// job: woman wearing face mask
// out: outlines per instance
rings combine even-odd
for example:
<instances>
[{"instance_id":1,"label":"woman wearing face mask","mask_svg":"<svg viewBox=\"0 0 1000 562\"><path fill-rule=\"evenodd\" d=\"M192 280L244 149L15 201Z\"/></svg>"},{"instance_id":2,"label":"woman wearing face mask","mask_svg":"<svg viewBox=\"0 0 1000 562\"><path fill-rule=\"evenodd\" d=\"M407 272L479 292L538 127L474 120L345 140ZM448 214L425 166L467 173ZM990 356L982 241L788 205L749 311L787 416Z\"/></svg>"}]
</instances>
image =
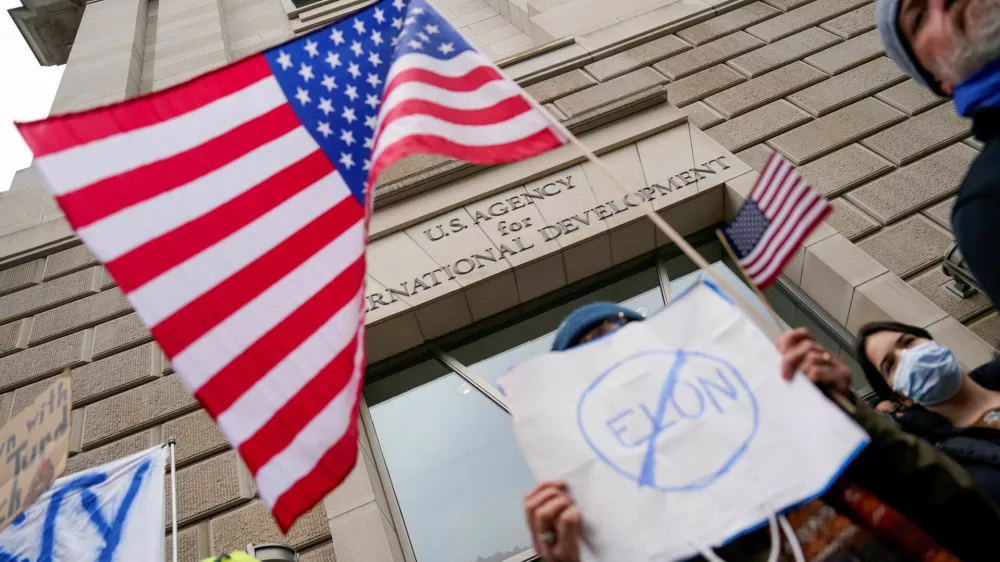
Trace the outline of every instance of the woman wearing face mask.
<instances>
[{"instance_id":1,"label":"woman wearing face mask","mask_svg":"<svg viewBox=\"0 0 1000 562\"><path fill-rule=\"evenodd\" d=\"M996 502L1000 503L1000 387L1000 359L990 362L967 373L950 350L935 342L929 333L921 328L893 322L879 322L866 325L860 330L857 345L857 355L867 380L880 399L913 404L894 413L894 418L904 430L926 439L964 466L977 482Z\"/></svg>"}]
</instances>

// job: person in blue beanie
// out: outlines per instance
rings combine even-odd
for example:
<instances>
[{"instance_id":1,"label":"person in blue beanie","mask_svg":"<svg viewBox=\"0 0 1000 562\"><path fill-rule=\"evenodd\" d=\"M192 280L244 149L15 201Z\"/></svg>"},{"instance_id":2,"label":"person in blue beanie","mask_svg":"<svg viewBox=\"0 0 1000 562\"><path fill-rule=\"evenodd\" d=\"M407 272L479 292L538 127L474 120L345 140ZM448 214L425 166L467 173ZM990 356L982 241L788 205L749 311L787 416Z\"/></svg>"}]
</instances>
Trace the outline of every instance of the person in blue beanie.
<instances>
[{"instance_id":1,"label":"person in blue beanie","mask_svg":"<svg viewBox=\"0 0 1000 562\"><path fill-rule=\"evenodd\" d=\"M960 188L952 214L952 224L958 246L979 285L996 306L1000 306L1000 252L997 248L1000 213L1000 105L1000 0L877 0L876 24L888 56L917 82L942 96L952 96L958 113L973 120L973 133L984 145L983 151L970 168Z\"/></svg>"},{"instance_id":2,"label":"person in blue beanie","mask_svg":"<svg viewBox=\"0 0 1000 562\"><path fill-rule=\"evenodd\" d=\"M824 349L806 329L800 328L784 333L775 344L782 356L781 376L788 381L799 372L825 391L841 393L854 407L848 414L868 432L872 440L828 493L786 514L801 549L814 554L805 560L851 560L862 562L920 559L947 561L996 559L995 537L1000 531L1000 509L974 482L968 472L929 443L899 429L891 420L878 414L850 392L851 371L842 359ZM573 499L572 492L564 481L540 482L524 499L525 516L534 548L545 562L580 562L583 531L587 517ZM564 352L609 335L630 322L643 321L641 314L615 303L595 302L576 309L560 324L551 351ZM773 546L767 528L738 537L717 551L721 558L733 562L765 562ZM863 496L870 506L877 506L875 518L853 516L845 498ZM784 549L780 560L792 560L790 552ZM786 539L782 547L791 548Z\"/></svg>"}]
</instances>

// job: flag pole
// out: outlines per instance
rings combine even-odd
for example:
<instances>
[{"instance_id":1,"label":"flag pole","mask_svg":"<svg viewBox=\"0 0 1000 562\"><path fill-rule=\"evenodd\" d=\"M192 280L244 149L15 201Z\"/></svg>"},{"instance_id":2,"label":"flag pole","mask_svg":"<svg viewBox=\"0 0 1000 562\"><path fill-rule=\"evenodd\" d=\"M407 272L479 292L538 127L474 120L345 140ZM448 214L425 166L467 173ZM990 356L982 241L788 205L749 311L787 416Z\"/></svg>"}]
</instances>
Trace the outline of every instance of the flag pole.
<instances>
[{"instance_id":1,"label":"flag pole","mask_svg":"<svg viewBox=\"0 0 1000 562\"><path fill-rule=\"evenodd\" d=\"M645 214L660 230L716 284L728 293L734 300L768 335L775 342L780 335L780 330L768 330L769 322L753 308L743 296L726 280L712 269L710 265L683 237L649 206L642 205ZM551 125L560 135L579 149L587 159L607 174L614 184L627 196L632 193L617 173L601 160L564 125L531 96L521 89L521 97L549 121ZM492 60L488 62L500 76L505 76L516 84L514 79L506 75ZM474 44L458 32L470 45Z\"/></svg>"},{"instance_id":2,"label":"flag pole","mask_svg":"<svg viewBox=\"0 0 1000 562\"><path fill-rule=\"evenodd\" d=\"M657 213L649 206L642 205L643 212L654 224L665 235L714 282L731 296L739 307L743 309L775 343L781 334L781 324L776 314L753 282L749 283L772 314L776 323L770 322L753 307L749 303L735 287L712 269L711 265L672 227ZM626 184L616 172L606 164L553 115L542 107L540 103L521 89L521 96L537 111L543 114L560 135L580 150L587 159L608 175L612 182L626 196L631 193ZM853 413L856 409L845 397L835 390L831 390L828 395L846 412ZM507 75L491 60L491 66L502 76ZM723 242L723 246L731 253L727 243Z\"/></svg>"},{"instance_id":3,"label":"flag pole","mask_svg":"<svg viewBox=\"0 0 1000 562\"><path fill-rule=\"evenodd\" d=\"M780 328L771 328L772 324L750 305L748 301L725 279L712 269L711 265L672 227L655 211L649 206L642 205L642 208L646 216L689 258L701 269L706 273L709 278L732 297L739 307L743 309L769 335L770 339L775 340L780 336ZM524 94L525 98L529 99L562 133L568 141L581 150L586 158L601 169L625 195L632 193L619 175L600 159L563 125L554 119L547 111L542 108L528 95Z\"/></svg>"},{"instance_id":4,"label":"flag pole","mask_svg":"<svg viewBox=\"0 0 1000 562\"><path fill-rule=\"evenodd\" d=\"M726 251L738 268L747 284L751 287L769 312L779 333L783 330L782 321L776 312L770 304L758 286L752 279L741 263L730 245L720 229L716 229L716 234ZM854 413L855 407L838 391L831 388L827 394L843 409L849 413Z\"/></svg>"},{"instance_id":5,"label":"flag pole","mask_svg":"<svg viewBox=\"0 0 1000 562\"><path fill-rule=\"evenodd\" d=\"M720 242L727 253L733 261L738 269L747 285L752 288L755 293L770 314L771 318L774 322L774 324L779 332L783 331L783 322L779 316L770 304L758 285L754 282L736 255L728 241L720 229L716 229L715 232Z\"/></svg>"},{"instance_id":6,"label":"flag pole","mask_svg":"<svg viewBox=\"0 0 1000 562\"><path fill-rule=\"evenodd\" d=\"M748 282L774 316L775 323L767 320L726 280L712 269L710 265L683 237L649 206L643 205L643 210L646 216L687 256L706 273L708 277L731 296L739 307L743 309L775 343L781 334L781 325L776 314L753 282ZM617 173L601 160L585 145L528 94L522 93L523 97L545 116L562 135L582 152L587 159L604 171L616 186L626 195L632 193ZM827 395L847 413L853 414L856 409L839 391L831 388ZM723 245L731 253L731 249L723 240Z\"/></svg>"},{"instance_id":7,"label":"flag pole","mask_svg":"<svg viewBox=\"0 0 1000 562\"><path fill-rule=\"evenodd\" d=\"M175 438L170 438L167 442L169 448L171 481L171 504L172 516L171 520L172 526L172 562L178 562L178 550L177 507L176 480L176 475L175 452L176 442Z\"/></svg>"}]
</instances>

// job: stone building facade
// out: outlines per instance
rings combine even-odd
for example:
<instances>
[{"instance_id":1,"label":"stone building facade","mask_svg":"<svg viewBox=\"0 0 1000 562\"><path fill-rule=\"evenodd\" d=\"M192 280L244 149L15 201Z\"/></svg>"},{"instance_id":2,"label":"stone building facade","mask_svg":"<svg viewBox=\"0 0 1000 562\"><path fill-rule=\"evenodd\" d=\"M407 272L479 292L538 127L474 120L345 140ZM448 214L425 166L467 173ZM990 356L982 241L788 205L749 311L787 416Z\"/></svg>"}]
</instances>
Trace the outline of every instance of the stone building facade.
<instances>
[{"instance_id":1,"label":"stone building facade","mask_svg":"<svg viewBox=\"0 0 1000 562\"><path fill-rule=\"evenodd\" d=\"M256 495L252 479L207 416L172 374L169 363L102 267L74 236L31 168L20 171L0 198L0 422L24 406L63 368L72 367L74 407L70 472L99 464L175 437L178 444L179 560L186 562L251 543L284 542L299 549L304 562L496 562L532 560L517 506L529 482L504 418L504 402L492 383L499 368L542 346L566 309L583 298L617 299L651 312L690 281L693 268L643 217L641 206L652 206L737 283L711 231L741 204L770 150L781 151L834 203L835 211L801 250L769 298L789 325L811 325L834 350L849 356L850 335L865 321L889 318L926 327L971 367L990 359L1000 345L1000 321L984 295L960 298L947 289L940 259L952 241L948 218L958 184L979 147L949 101L937 98L910 81L886 58L874 28L874 3L862 0L431 0L447 18L636 187L626 198L571 146L517 164L483 169L433 156L411 157L388 170L379 181L368 262L368 373L358 465L347 482L282 537ZM98 0L82 5L71 0L27 1L11 14L42 64L67 64L51 111L75 111L156 91L323 25L368 4L362 0Z\"/></svg>"}]
</instances>

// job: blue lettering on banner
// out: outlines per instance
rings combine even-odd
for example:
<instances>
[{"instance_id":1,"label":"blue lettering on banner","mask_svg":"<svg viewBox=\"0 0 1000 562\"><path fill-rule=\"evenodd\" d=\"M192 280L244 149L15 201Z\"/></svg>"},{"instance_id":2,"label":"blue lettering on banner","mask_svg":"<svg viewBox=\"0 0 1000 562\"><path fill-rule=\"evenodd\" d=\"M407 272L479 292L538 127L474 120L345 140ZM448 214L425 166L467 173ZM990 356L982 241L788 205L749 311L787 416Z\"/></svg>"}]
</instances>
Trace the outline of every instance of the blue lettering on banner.
<instances>
[{"instance_id":1,"label":"blue lettering on banner","mask_svg":"<svg viewBox=\"0 0 1000 562\"><path fill-rule=\"evenodd\" d=\"M577 407L577 423L586 441L598 458L618 473L644 487L664 492L682 492L706 488L731 469L742 457L757 431L759 414L755 395L741 375L729 362L719 357L692 351L651 350L635 354L617 363L598 376L582 394ZM657 445L677 438L686 431L698 431L707 438L717 438L720 445L676 452L680 457L695 455L688 460L678 457L663 458L670 449L658 450Z\"/></svg>"},{"instance_id":2,"label":"blue lettering on banner","mask_svg":"<svg viewBox=\"0 0 1000 562\"><path fill-rule=\"evenodd\" d=\"M7 552L0 546L0 562L31 562L26 558L20 558L13 554Z\"/></svg>"},{"instance_id":3,"label":"blue lettering on banner","mask_svg":"<svg viewBox=\"0 0 1000 562\"><path fill-rule=\"evenodd\" d=\"M55 562L54 555L59 517L76 506L70 500L74 492L78 492L82 514L87 517L104 543L93 559L96 562L112 562L116 551L122 539L122 534L134 502L140 491L142 484L152 465L152 459L146 459L136 467L125 493L116 511L106 514L101 505L101 501L92 489L107 482L110 474L103 472L89 473L69 481L50 491L41 530L38 556L35 562ZM28 559L19 557L6 551L0 546L0 562L32 562ZM12 526L20 526L26 520L23 513L12 522ZM91 560L76 552L77 560Z\"/></svg>"}]
</instances>

